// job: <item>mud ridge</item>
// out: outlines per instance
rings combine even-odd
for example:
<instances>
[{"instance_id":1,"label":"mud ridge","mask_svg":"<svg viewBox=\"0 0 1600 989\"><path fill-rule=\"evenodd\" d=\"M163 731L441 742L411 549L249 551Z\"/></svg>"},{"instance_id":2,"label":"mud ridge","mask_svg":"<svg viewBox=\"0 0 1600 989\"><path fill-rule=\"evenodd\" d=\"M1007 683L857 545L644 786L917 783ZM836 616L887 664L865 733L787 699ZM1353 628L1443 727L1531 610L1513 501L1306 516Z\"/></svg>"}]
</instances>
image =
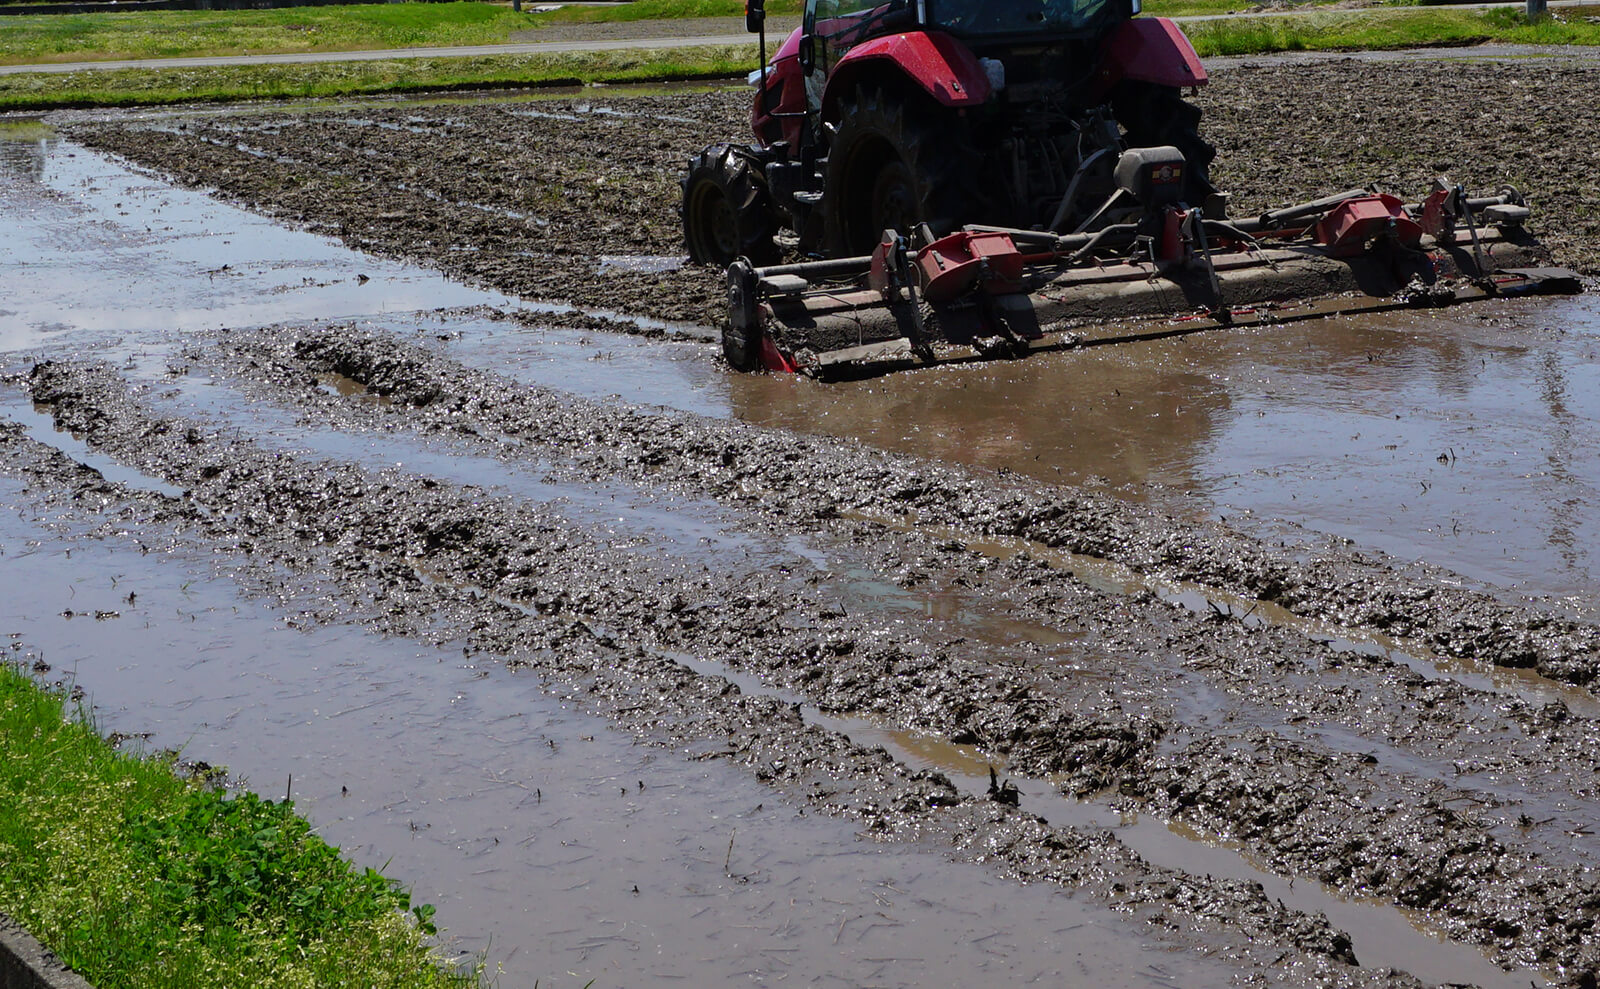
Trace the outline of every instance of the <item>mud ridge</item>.
<instances>
[{"instance_id":1,"label":"mud ridge","mask_svg":"<svg viewBox=\"0 0 1600 989\"><path fill-rule=\"evenodd\" d=\"M623 641L714 656L795 684L827 709L868 711L1010 754L1013 763L1036 771L1065 770L1070 790L1109 784L1222 835L1236 835L1261 848L1289 874L1314 874L1344 888L1444 912L1462 937L1490 943L1517 964L1559 964L1580 971L1591 963L1580 928L1515 924L1515 937L1506 936L1509 894L1548 906L1528 885L1534 875L1568 902L1587 903L1581 870L1507 847L1490 829L1507 825L1464 810L1440 821L1438 803L1464 794L1435 781L1394 778L1367 755L1316 753L1300 740L1258 737L1280 754L1240 775L1235 729L1208 728L1218 736L1162 755L1153 749L1171 713L1124 714L1142 688L1109 693L1039 671L988 646L982 665L962 651L874 628L795 588L747 576L729 585L709 577L671 582L689 601L661 599L662 576L635 558L621 563L597 547L575 548L570 535L549 549L518 533L571 533L573 526L522 505L486 510L480 499L465 519L460 494L433 481L412 492L396 479L366 477L352 468L294 468L277 455L148 415L107 370L46 363L33 373L33 398L51 406L57 421L124 459L194 488L189 495L263 541L292 533L300 544L359 547L360 567L370 568L369 554L424 560L430 570L530 605L535 613L573 622L608 646ZM1071 577L1021 559L997 575L1048 587L1057 600L1035 611L1091 615L1088 637L1102 653L1138 655L1142 666L1203 668L1207 656L1275 664L1326 664L1325 647L1277 630L1215 622L1148 599L1108 606L1077 591L1082 609L1059 607ZM1423 746L1478 731L1465 690L1431 699L1445 730L1420 739ZM494 627L508 615L473 634L513 657L566 645L560 637L507 643ZM1567 753L1580 753L1593 723L1573 718L1567 728L1541 733ZM1374 880L1360 853L1369 847L1390 860L1395 882ZM1352 832L1370 844L1330 850L1320 836ZM1460 849L1487 857L1490 869L1460 870ZM807 621L800 633L781 633L787 612ZM1116 624L1140 629L1140 635L1119 636ZM1300 763L1319 767L1316 773L1285 770ZM693 607L697 600L718 600L717 609ZM629 574L596 583L593 573ZM396 531L395 518L416 520ZM435 395L422 408L441 408Z\"/></svg>"},{"instance_id":2,"label":"mud ridge","mask_svg":"<svg viewBox=\"0 0 1600 989\"><path fill-rule=\"evenodd\" d=\"M55 499L59 509L103 516L108 534L173 529L172 539L214 538L269 594L282 568L329 576L351 596L308 620L364 620L395 634L465 634L477 650L509 657L508 666L539 672L562 697L694 757L731 758L794 799L861 822L867 833L883 838L929 841L1017 878L1047 880L1079 888L1148 920L1162 939L1223 950L1262 971L1284 962L1283 949L1301 951L1304 984L1416 985L1406 976L1353 970L1348 940L1324 921L1269 902L1257 884L1197 877L1150 868L1109 835L1050 828L1023 811L959 796L939 774L907 771L881 750L861 749L837 734L806 726L793 708L770 697L745 695L721 677L697 674L614 631L596 614L512 607L467 581L462 554L430 553L427 566L452 582L422 580L403 545L367 546L363 537L385 519L427 517L439 531L463 536L460 519L486 511L480 493L421 479L363 477L360 472L262 454L253 468L271 469L270 480L250 470L211 470L221 458L242 467L250 446L189 425L149 417L126 398L122 382L106 369L49 365L37 375L39 389L67 421L87 425L86 439L116 450L166 447L153 457L175 479L198 481L182 500L127 491L25 437L19 426L0 424L8 474L25 477L37 496ZM503 539L518 531L512 526L495 528ZM321 498L310 490L322 478Z\"/></svg>"},{"instance_id":3,"label":"mud ridge","mask_svg":"<svg viewBox=\"0 0 1600 989\"><path fill-rule=\"evenodd\" d=\"M1600 888L1589 869L1558 868L1535 853L1511 849L1495 839L1472 811L1473 803L1444 786L1379 780L1362 770L1367 759L1353 754L1331 757L1261 731L1235 739L1209 738L1182 752L1169 764L1152 770L1143 793L1153 805L1198 826L1266 850L1278 870L1315 879L1353 894L1383 898L1409 909L1424 910L1453 937L1489 946L1502 961L1527 966L1555 965L1573 985L1590 985L1600 967L1600 948L1591 936L1600 917Z\"/></svg>"},{"instance_id":4,"label":"mud ridge","mask_svg":"<svg viewBox=\"0 0 1600 989\"><path fill-rule=\"evenodd\" d=\"M294 344L292 359L309 372L338 372L417 412L427 430L489 429L548 450L589 476L670 479L697 493L747 503L756 489L765 509L792 519L824 519L848 512L872 512L925 525L945 525L978 537L1022 538L1065 551L1113 561L1144 575L1192 582L1277 605L1294 614L1421 643L1425 651L1513 668L1531 668L1552 679L1588 686L1600 675L1600 629L1536 607L1512 605L1461 587L1458 575L1416 565L1403 575L1384 558L1334 542L1302 551L1302 559L1215 524L1197 524L1070 488L1057 489L820 439L641 408L618 409L473 371L427 350L338 326L323 333L309 332ZM207 355L197 350L189 356L200 363Z\"/></svg>"},{"instance_id":5,"label":"mud ridge","mask_svg":"<svg viewBox=\"0 0 1600 989\"><path fill-rule=\"evenodd\" d=\"M1115 709L1103 714L1091 695L1061 687L1054 695L1019 679L1015 667L978 661L911 638L895 627L844 613L799 580L732 575L650 563L573 536L573 520L529 506L505 504L473 511L452 488L428 480L409 492L398 479L373 478L354 466L331 464L322 471L292 469L281 455L148 414L131 405L102 371L46 362L35 367L30 384L34 401L50 406L58 423L113 454L189 488L191 498L229 516L245 532L293 534L301 543L359 546L363 551L417 561L419 565L568 621L613 623L663 649L704 649L736 669L767 653L827 709L872 711L894 717L919 730L963 734L1002 753L1031 741L1042 769L1078 774L1083 789L1103 787L1121 763L1139 758L1162 733L1151 718ZM401 497L418 504L397 515ZM788 634L774 618L798 623Z\"/></svg>"},{"instance_id":6,"label":"mud ridge","mask_svg":"<svg viewBox=\"0 0 1600 989\"><path fill-rule=\"evenodd\" d=\"M1025 560L1011 567L1011 576L1041 588L1033 619L1058 625L1061 613L1079 616L1073 628L1105 653L1137 656L1140 669L1180 666L1211 671L1221 687L1256 696L1255 709L1314 712L1319 721L1338 723L1376 750L1403 749L1395 762L1435 759L1435 779L1384 779L1370 753L1324 755L1294 740L1267 738L1268 745L1321 768L1316 774L1296 775L1266 760L1247 781L1233 776L1235 738L1224 738L1162 756L1121 755L1112 760L1122 792L1139 795L1161 811L1262 848L1288 874L1311 875L1356 894L1376 895L1409 907L1439 909L1456 936L1491 945L1519 964L1559 963L1583 971L1595 963L1581 943L1561 945L1563 926L1507 920L1525 904L1551 903L1535 894L1549 883L1566 901L1585 902L1590 883L1572 866L1555 870L1533 850L1514 850L1491 831L1520 846L1554 838L1547 832L1531 842L1508 813L1488 817L1445 808L1441 800L1477 803L1484 797L1443 783L1487 765L1520 781L1486 800L1491 807L1513 805L1524 792L1539 791L1551 772L1588 797L1595 789L1586 761L1594 722L1572 717L1563 705L1507 704L1449 682L1437 682L1368 658L1381 681L1357 676L1342 684L1337 669L1363 664L1272 629L1232 629L1210 640L1183 625L1208 625L1206 619L1172 622L1143 601L1119 606L1108 621L1082 617L1111 610L1103 601L1089 602L1068 576ZM399 406L362 406L376 416L425 416L433 409L458 424L468 410L430 390L417 405L406 405L404 354L329 343L331 337L301 336L293 343L294 361L285 343L245 344L233 339L259 374L269 352L290 363L265 373L281 382L303 381L317 367L371 382ZM880 710L871 681L880 675L909 681L922 691L925 673L951 660L936 652L931 663L898 659L869 667L868 678L829 695L826 702ZM1047 773L1076 763L1041 760L1036 745L1000 732L967 733L961 726L977 721L963 712L952 740L983 742L1026 771ZM1222 817L1189 784L1190 771L1209 781L1228 780ZM1511 726L1526 743L1513 758L1504 737L1488 747L1477 742L1489 725L1502 732ZM1004 724L1059 727L1038 710L1004 717ZM668 462L637 450L659 484ZM1285 665L1301 665L1306 683L1282 686ZM416 376L434 385L450 378L433 362ZM1364 855L1388 856L1392 867L1379 877ZM813 519L835 517L838 508L812 503ZM1325 838L1351 831L1362 837L1347 847ZM1374 793L1407 794L1401 799L1365 806ZM763 492L758 504L771 509L783 494ZM921 722L949 733L950 719L930 718ZM468 429L476 435L490 419L470 416ZM1461 868L1462 856L1488 861L1487 867ZM816 672L804 671L789 680L805 687ZM289 404L302 406L298 389L286 384ZM1437 761L1440 744L1452 745L1450 760ZM1145 637L1121 635L1119 627L1139 627ZM835 449L836 481L848 482ZM1581 932L1594 918L1568 917ZM1277 821L1275 831L1252 824L1256 819ZM1418 700L1428 727L1416 730ZM585 426L586 447L601 438ZM1177 655L1166 661L1152 640ZM916 565L932 571L937 566L920 556ZM800 455L790 450L783 459L792 467ZM782 654L763 661L783 669ZM489 396L486 382L469 394Z\"/></svg>"}]
</instances>

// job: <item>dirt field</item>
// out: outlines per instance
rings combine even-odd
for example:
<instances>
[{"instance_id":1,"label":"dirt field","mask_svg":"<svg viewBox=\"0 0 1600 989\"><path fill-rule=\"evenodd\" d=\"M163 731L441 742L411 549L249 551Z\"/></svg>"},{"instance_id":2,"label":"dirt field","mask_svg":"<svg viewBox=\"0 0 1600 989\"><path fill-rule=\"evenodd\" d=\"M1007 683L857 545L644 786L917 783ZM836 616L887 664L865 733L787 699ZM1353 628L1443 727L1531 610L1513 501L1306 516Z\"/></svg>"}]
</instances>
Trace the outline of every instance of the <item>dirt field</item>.
<instances>
[{"instance_id":1,"label":"dirt field","mask_svg":"<svg viewBox=\"0 0 1600 989\"><path fill-rule=\"evenodd\" d=\"M179 131L109 128L88 133L92 143L162 169L284 220L336 235L362 250L424 260L453 275L530 297L714 325L722 315L722 285L711 272L687 270L623 279L597 269L594 258L619 255L678 256L681 236L675 210L686 150L746 133L748 94L733 92L610 99L597 94L568 101L321 113L286 118L270 112L192 120ZM1218 148L1213 180L1234 196L1232 210L1240 215L1372 182L1411 200L1425 195L1434 176L1444 174L1476 191L1510 183L1529 196L1556 261L1589 274L1600 272L1600 219L1592 205L1600 198L1600 121L1582 112L1600 79L1598 65L1414 63L1385 65L1351 62L1230 68L1199 92L1206 135Z\"/></svg>"},{"instance_id":2,"label":"dirt field","mask_svg":"<svg viewBox=\"0 0 1600 989\"><path fill-rule=\"evenodd\" d=\"M401 638L462 638L473 652L540 675L560 697L686 757L728 759L789 805L844 818L866 835L981 864L1011 882L1053 884L1112 910L1147 941L1214 966L1201 980L1235 985L1416 986L1407 972L1366 962L1341 926L1246 879L1154 863L1075 807L1158 816L1242 849L1265 873L1399 908L1421 928L1479 948L1510 971L1502 983L1594 986L1600 970L1600 849L1588 827L1600 811L1600 626L1546 604L1312 532L1291 544L1076 488L784 430L587 398L472 368L416 338L341 322L232 329L173 355L170 374L224 374L249 395L342 433L419 436L459 454L532 460L552 483L596 491L624 488L725 513L729 532L791 531L872 582L960 606L920 622L854 601L829 566L654 552L535 500L496 496L447 480L285 454L260 437L171 410L163 393L90 356L61 354L37 361L16 381L54 422L102 453L184 491L174 498L113 483L0 420L1 471L49 512L112 532L137 524L227 556L264 594L316 580L328 596L317 621L355 621ZM715 323L722 298L717 273L678 265L677 174L691 149L742 133L745 92L614 95L599 91L568 99L283 112L276 109L72 125L71 137L370 253L412 259L514 295L672 321ZM1214 177L1240 214L1374 181L1403 195L1420 195L1437 173L1476 189L1511 182L1529 196L1556 263L1600 274L1600 117L1583 111L1600 87L1600 66L1539 60L1520 64L1335 62L1229 67L1197 96L1219 154ZM800 702L832 718L862 718L970 751L1075 799L967 785L803 716ZM1448 675L1449 660L1521 672L1533 690ZM556 323L662 334L602 318L567 316ZM1202 605L1151 588L1201 588ZM1434 982L1489 982L1472 967ZM1129 972L1129 985L1176 983Z\"/></svg>"}]
</instances>

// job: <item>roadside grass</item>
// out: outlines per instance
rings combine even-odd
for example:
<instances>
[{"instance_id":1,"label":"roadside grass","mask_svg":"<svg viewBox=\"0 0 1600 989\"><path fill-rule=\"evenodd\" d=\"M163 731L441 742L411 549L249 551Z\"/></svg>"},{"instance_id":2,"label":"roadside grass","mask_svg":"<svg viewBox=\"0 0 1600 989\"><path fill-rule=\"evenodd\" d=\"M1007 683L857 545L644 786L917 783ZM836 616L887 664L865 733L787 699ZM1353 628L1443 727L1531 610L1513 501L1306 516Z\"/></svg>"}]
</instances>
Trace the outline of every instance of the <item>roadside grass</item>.
<instances>
[{"instance_id":1,"label":"roadside grass","mask_svg":"<svg viewBox=\"0 0 1600 989\"><path fill-rule=\"evenodd\" d=\"M407 3L228 11L157 11L52 15L12 15L0 20L0 64L244 54L354 50L505 43L513 32L530 27L530 17L498 4L459 2Z\"/></svg>"},{"instance_id":2,"label":"roadside grass","mask_svg":"<svg viewBox=\"0 0 1600 989\"><path fill-rule=\"evenodd\" d=\"M0 111L42 110L55 108L157 105L199 102L324 98L436 91L574 86L590 83L668 82L741 77L756 61L755 46L745 46L451 58L381 60L311 64L100 70L65 73L25 73L0 75Z\"/></svg>"},{"instance_id":3,"label":"roadside grass","mask_svg":"<svg viewBox=\"0 0 1600 989\"><path fill-rule=\"evenodd\" d=\"M1173 17L1218 15L1248 11L1256 5L1250 0L1143 0L1142 9L1145 16Z\"/></svg>"},{"instance_id":4,"label":"roadside grass","mask_svg":"<svg viewBox=\"0 0 1600 989\"><path fill-rule=\"evenodd\" d=\"M375 870L356 870L292 811L292 804L267 802L249 793L232 797L176 774L168 760L117 753L60 693L43 690L15 666L0 663L0 907L100 989L192 989L196 986L302 987L307 986L385 986L401 989L481 986L480 973L454 973L442 968L425 943L431 928L432 907L411 907L407 893Z\"/></svg>"},{"instance_id":5,"label":"roadside grass","mask_svg":"<svg viewBox=\"0 0 1600 989\"><path fill-rule=\"evenodd\" d=\"M730 31L740 28L744 0L641 0L605 7L565 7L545 13L515 13L507 4L459 1L436 3L403 3L233 11L161 11L64 15L13 15L0 20L0 64L361 50L509 43L518 33L556 25L719 17L730 19ZM768 9L773 16L799 16L801 0L773 0Z\"/></svg>"},{"instance_id":6,"label":"roadside grass","mask_svg":"<svg viewBox=\"0 0 1600 989\"><path fill-rule=\"evenodd\" d=\"M605 7L569 6L542 13L515 13L507 4L458 0L438 3L387 3L266 10L208 11L172 11L8 16L0 24L0 64L14 64L277 53L297 53L505 43L531 37L523 32L559 25L612 23L693 18L726 18L735 30L743 10L743 0L639 0ZM1149 0L1144 9L1151 16L1213 15L1251 9L1248 0ZM792 18L799 15L802 0L772 0L767 9L773 17ZM1312 0L1304 6L1316 6L1333 0ZM1392 3L1419 3L1423 0L1388 0Z\"/></svg>"},{"instance_id":7,"label":"roadside grass","mask_svg":"<svg viewBox=\"0 0 1600 989\"><path fill-rule=\"evenodd\" d=\"M1483 11L1458 10L1436 7L1410 7L1389 9L1333 10L1286 17L1209 21L1185 25L1184 30L1202 57L1258 54L1282 51L1376 50L1461 45L1488 42L1537 45L1600 45L1600 25L1581 19L1567 19L1559 9L1537 23L1530 23L1522 11L1505 8Z\"/></svg>"}]
</instances>

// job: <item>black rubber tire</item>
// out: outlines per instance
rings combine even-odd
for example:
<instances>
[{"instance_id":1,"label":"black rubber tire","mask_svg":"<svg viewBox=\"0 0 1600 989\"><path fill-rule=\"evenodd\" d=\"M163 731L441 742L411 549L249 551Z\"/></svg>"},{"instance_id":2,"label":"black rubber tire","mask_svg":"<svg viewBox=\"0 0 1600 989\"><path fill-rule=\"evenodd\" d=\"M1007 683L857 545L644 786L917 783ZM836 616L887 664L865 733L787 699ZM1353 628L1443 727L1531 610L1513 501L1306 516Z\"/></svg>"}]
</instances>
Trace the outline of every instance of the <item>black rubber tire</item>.
<instances>
[{"instance_id":1,"label":"black rubber tire","mask_svg":"<svg viewBox=\"0 0 1600 989\"><path fill-rule=\"evenodd\" d=\"M869 254L887 228L909 234L918 223L927 222L937 235L952 231L978 210L969 175L972 169L959 149L965 148L958 116L923 97L902 98L892 91L862 88L845 101L827 159L823 211L825 251L831 256L845 257Z\"/></svg>"},{"instance_id":2,"label":"black rubber tire","mask_svg":"<svg viewBox=\"0 0 1600 989\"><path fill-rule=\"evenodd\" d=\"M1208 195L1216 191L1210 180L1210 166L1216 155L1216 148L1200 136L1201 109L1182 99L1178 88L1125 79L1112 94L1113 113L1124 129L1129 147L1173 146L1183 153L1189 165L1184 199L1190 207L1203 207Z\"/></svg>"},{"instance_id":3,"label":"black rubber tire","mask_svg":"<svg viewBox=\"0 0 1600 989\"><path fill-rule=\"evenodd\" d=\"M725 144L712 144L693 159L682 182L683 195L680 210L686 247L692 261L724 266L743 256L759 267L776 263L780 254L774 239L777 225L766 186L745 150Z\"/></svg>"}]
</instances>

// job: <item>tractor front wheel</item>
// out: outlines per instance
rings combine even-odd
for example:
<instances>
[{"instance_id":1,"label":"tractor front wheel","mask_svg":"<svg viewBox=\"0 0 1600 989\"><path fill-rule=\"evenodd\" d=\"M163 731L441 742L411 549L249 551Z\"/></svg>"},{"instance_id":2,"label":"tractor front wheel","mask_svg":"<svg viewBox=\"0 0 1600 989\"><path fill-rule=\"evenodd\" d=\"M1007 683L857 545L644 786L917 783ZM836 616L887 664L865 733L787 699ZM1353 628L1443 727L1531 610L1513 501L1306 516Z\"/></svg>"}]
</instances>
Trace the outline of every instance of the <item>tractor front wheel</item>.
<instances>
[{"instance_id":1,"label":"tractor front wheel","mask_svg":"<svg viewBox=\"0 0 1600 989\"><path fill-rule=\"evenodd\" d=\"M774 238L776 223L765 186L745 149L723 144L713 144L693 159L682 183L683 194L681 212L685 243L692 261L725 266L743 256L759 267L776 263L779 253Z\"/></svg>"}]
</instances>

